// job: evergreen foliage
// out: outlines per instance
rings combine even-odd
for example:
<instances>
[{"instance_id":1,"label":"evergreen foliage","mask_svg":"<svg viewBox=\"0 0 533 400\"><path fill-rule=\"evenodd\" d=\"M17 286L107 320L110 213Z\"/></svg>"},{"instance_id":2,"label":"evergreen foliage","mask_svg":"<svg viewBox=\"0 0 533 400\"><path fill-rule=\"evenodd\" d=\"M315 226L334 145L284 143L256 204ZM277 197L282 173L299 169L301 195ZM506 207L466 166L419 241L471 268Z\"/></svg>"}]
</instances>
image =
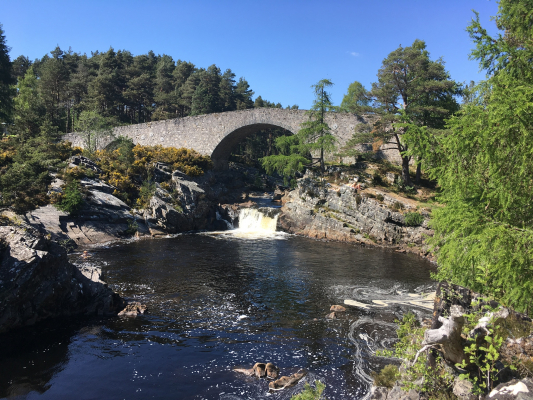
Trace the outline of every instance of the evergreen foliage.
<instances>
[{"instance_id":1,"label":"evergreen foliage","mask_svg":"<svg viewBox=\"0 0 533 400\"><path fill-rule=\"evenodd\" d=\"M16 82L12 75L12 64L8 53L10 49L7 45L2 25L0 23L0 122L7 123L11 121L12 104L11 99L13 94L12 85L16 83Z\"/></svg>"},{"instance_id":2,"label":"evergreen foliage","mask_svg":"<svg viewBox=\"0 0 533 400\"><path fill-rule=\"evenodd\" d=\"M370 94L360 82L356 81L349 85L347 94L343 98L340 108L341 111L359 114L367 113L372 111Z\"/></svg>"},{"instance_id":3,"label":"evergreen foliage","mask_svg":"<svg viewBox=\"0 0 533 400\"><path fill-rule=\"evenodd\" d=\"M373 102L372 111L379 116L372 123L371 130L363 126L363 130L356 132L350 146L372 143L375 151L385 144L385 149L397 149L402 159L402 177L406 186L412 186L409 170L410 158L415 157L417 165L417 182L419 184L422 162L431 163L438 137L445 124L445 119L460 108L454 96L461 94L460 86L450 78L442 59L431 61L425 42L417 39L411 46L405 48L401 46L388 55L378 73L378 82L373 83L370 95ZM361 108L368 111L367 107Z\"/></svg>"},{"instance_id":4,"label":"evergreen foliage","mask_svg":"<svg viewBox=\"0 0 533 400\"><path fill-rule=\"evenodd\" d=\"M464 105L460 113L448 122L449 133L440 139L440 162L432 171L432 176L437 179L443 190L441 199L447 207L434 209L432 225L436 231L432 243L438 251L439 279L447 279L482 293L490 294L505 304L530 313L533 309L533 206L531 200L533 165L533 34L531 27L533 1L521 2L502 0L499 5L499 14L496 19L499 28L507 31L496 39L489 37L476 18L468 29L477 46L472 54L492 76L473 90L472 100Z\"/></svg>"},{"instance_id":5,"label":"evergreen foliage","mask_svg":"<svg viewBox=\"0 0 533 400\"><path fill-rule=\"evenodd\" d=\"M206 69L197 67L192 63L174 59L168 54L157 55L152 52L135 56L127 50L116 51L112 48L105 52L92 52L90 56L57 47L48 54L33 62L21 55L11 64L4 34L0 27L0 122L11 122L13 99L19 96L13 89L18 79L28 78L28 72L32 67L40 105L43 109L43 117L47 119L63 133L76 131L82 112L94 112L115 124L134 124L207 113L240 110L254 107L253 93L248 82L242 77L237 80L235 74L228 68L224 73L214 64Z\"/></svg>"},{"instance_id":6,"label":"evergreen foliage","mask_svg":"<svg viewBox=\"0 0 533 400\"><path fill-rule=\"evenodd\" d=\"M73 180L65 186L61 198L60 202L56 203L55 205L57 208L70 214L76 214L81 208L83 204L83 197L80 190L78 181Z\"/></svg>"},{"instance_id":7,"label":"evergreen foliage","mask_svg":"<svg viewBox=\"0 0 533 400\"><path fill-rule=\"evenodd\" d=\"M312 154L318 154L318 161L323 172L325 170L324 157L324 152L332 152L335 148L336 139L331 133L329 126L325 121L325 113L329 111L337 111L337 108L332 104L330 95L326 90L326 88L333 85L329 80L325 79L312 86L315 93L315 98L312 108L306 112L309 119L301 124L301 128L297 135L291 136L282 136L277 138L275 145L279 152L279 154L262 158L261 162L267 173L277 172L284 176L287 180L298 171L302 171L305 166L311 164Z\"/></svg>"},{"instance_id":8,"label":"evergreen foliage","mask_svg":"<svg viewBox=\"0 0 533 400\"><path fill-rule=\"evenodd\" d=\"M325 119L326 112L331 111L337 111L337 108L332 105L330 94L325 90L334 84L327 79L323 79L316 84L312 86L315 93L315 99L311 108L307 113L309 120L303 123L298 134L300 140L300 144L304 152L317 153L319 154L318 160L321 170L325 172L324 155L325 152L332 152L335 148L336 140L332 133L330 128Z\"/></svg>"}]
</instances>

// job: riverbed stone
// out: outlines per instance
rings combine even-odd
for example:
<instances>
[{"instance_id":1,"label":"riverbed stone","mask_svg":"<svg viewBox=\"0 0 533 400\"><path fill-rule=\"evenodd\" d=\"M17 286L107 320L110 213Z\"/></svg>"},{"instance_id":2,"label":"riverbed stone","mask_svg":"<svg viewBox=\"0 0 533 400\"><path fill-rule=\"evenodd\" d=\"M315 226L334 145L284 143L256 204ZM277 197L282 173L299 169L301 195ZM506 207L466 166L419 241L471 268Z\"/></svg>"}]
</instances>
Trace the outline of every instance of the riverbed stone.
<instances>
[{"instance_id":1,"label":"riverbed stone","mask_svg":"<svg viewBox=\"0 0 533 400\"><path fill-rule=\"evenodd\" d=\"M371 400L386 400L389 392L389 389L385 387L373 387L372 389L372 393L370 399Z\"/></svg>"},{"instance_id":2,"label":"riverbed stone","mask_svg":"<svg viewBox=\"0 0 533 400\"><path fill-rule=\"evenodd\" d=\"M306 376L307 371L302 370L295 373L290 376L284 376L274 381L269 383L269 390L280 390L296 385L302 378Z\"/></svg>"},{"instance_id":3,"label":"riverbed stone","mask_svg":"<svg viewBox=\"0 0 533 400\"><path fill-rule=\"evenodd\" d=\"M128 316L133 317L142 314L146 311L146 306L142 304L139 302L128 302L128 303L125 308L118 313L119 316Z\"/></svg>"},{"instance_id":4,"label":"riverbed stone","mask_svg":"<svg viewBox=\"0 0 533 400\"><path fill-rule=\"evenodd\" d=\"M16 226L0 226L0 311L0 332L31 324L48 318L81 314L90 315L115 315L126 303L101 282L89 279L75 266L68 261L66 250L58 244L50 240L28 225Z\"/></svg>"},{"instance_id":5,"label":"riverbed stone","mask_svg":"<svg viewBox=\"0 0 533 400\"><path fill-rule=\"evenodd\" d=\"M340 305L333 305L330 307L330 311L337 312L345 312L346 310L346 308Z\"/></svg>"}]
</instances>

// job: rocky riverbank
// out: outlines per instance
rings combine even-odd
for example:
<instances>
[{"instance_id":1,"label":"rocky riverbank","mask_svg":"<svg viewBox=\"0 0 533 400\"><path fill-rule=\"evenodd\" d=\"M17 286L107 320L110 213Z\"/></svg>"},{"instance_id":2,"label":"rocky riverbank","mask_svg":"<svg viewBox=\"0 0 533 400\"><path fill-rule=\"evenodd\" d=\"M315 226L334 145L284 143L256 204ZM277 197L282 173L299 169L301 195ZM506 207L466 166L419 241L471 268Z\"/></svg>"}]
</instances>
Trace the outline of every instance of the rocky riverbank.
<instances>
[{"instance_id":1,"label":"rocky riverbank","mask_svg":"<svg viewBox=\"0 0 533 400\"><path fill-rule=\"evenodd\" d=\"M294 190L286 192L282 200L282 213L278 221L279 229L286 232L318 239L324 239L360 243L367 245L391 247L399 251L414 253L431 258L423 239L434 232L428 228L429 213L425 211L417 212L409 199L402 198L394 194L383 193L373 188L357 190L348 185L333 186L321 179L308 174L297 182L297 186ZM416 212L420 215L419 223L409 225L406 220L406 212Z\"/></svg>"},{"instance_id":2,"label":"rocky riverbank","mask_svg":"<svg viewBox=\"0 0 533 400\"><path fill-rule=\"evenodd\" d=\"M236 165L225 171L209 171L200 177L191 177L178 170L172 171L165 164L157 163L154 167L154 191L145 208L139 209L130 207L115 194L117 189L98 178L98 169L94 163L82 157L76 157L71 166L80 165L96 172L95 178L84 177L78 180L85 199L81 208L76 214L68 214L51 205L38 208L24 215L16 215L12 213L4 213L12 222L23 221L45 235L72 248L89 246L135 237L140 238L161 237L182 232L208 230L226 230L229 226L238 224L239 207L252 204L248 202L248 193L254 190L271 190L279 182L262 174L255 169ZM65 182L57 178L53 183L50 192L61 192Z\"/></svg>"},{"instance_id":3,"label":"rocky riverbank","mask_svg":"<svg viewBox=\"0 0 533 400\"><path fill-rule=\"evenodd\" d=\"M80 315L115 315L127 305L120 296L112 291L101 281L99 273L88 268L82 271L68 261L66 249L29 226L22 223L18 226L0 226L0 332L32 324L38 321L53 317Z\"/></svg>"},{"instance_id":4,"label":"rocky riverbank","mask_svg":"<svg viewBox=\"0 0 533 400\"><path fill-rule=\"evenodd\" d=\"M466 288L442 282L437 286L432 321L419 321L412 326L419 326L405 334L406 325L399 328L399 342L394 356L403 358L400 367L389 365L382 370L373 372L374 384L371 390L371 400L381 400L461 399L476 400L487 399L496 400L519 399L526 400L533 399L533 327L531 318L488 300Z\"/></svg>"}]
</instances>

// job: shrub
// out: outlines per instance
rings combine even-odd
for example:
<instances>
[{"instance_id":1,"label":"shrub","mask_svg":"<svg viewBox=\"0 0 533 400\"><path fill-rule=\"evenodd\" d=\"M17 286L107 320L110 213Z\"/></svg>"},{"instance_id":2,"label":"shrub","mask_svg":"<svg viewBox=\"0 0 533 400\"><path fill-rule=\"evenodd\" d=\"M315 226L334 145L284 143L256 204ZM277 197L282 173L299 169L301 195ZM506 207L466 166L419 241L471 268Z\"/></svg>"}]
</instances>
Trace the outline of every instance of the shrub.
<instances>
[{"instance_id":1,"label":"shrub","mask_svg":"<svg viewBox=\"0 0 533 400\"><path fill-rule=\"evenodd\" d=\"M358 194L355 195L355 200L357 205L360 205L362 201L362 196Z\"/></svg>"},{"instance_id":2,"label":"shrub","mask_svg":"<svg viewBox=\"0 0 533 400\"><path fill-rule=\"evenodd\" d=\"M394 345L394 351L383 350L378 352L378 355L391 356L404 360L404 364L407 368L402 368L401 373L398 369L396 378L400 383L403 390L413 389L426 394L425 398L436 399L441 399L452 398L451 391L454 377L440 357L437 357L435 367L433 368L427 368L427 352L421 353L414 365L412 363L419 349L421 348L425 330L420 324L415 314L410 311L403 316L402 321L394 321L399 324L397 332L399 341ZM389 382L392 378L394 366L389 366L385 376L384 371L377 375L382 375L380 379L388 378Z\"/></svg>"},{"instance_id":3,"label":"shrub","mask_svg":"<svg viewBox=\"0 0 533 400\"><path fill-rule=\"evenodd\" d=\"M381 202L385 201L384 200L384 196L381 194L377 194L376 197L377 200Z\"/></svg>"},{"instance_id":4,"label":"shrub","mask_svg":"<svg viewBox=\"0 0 533 400\"><path fill-rule=\"evenodd\" d=\"M402 203L398 201L397 201L392 205L392 209L395 211L399 211L403 209L404 209L404 207L403 203Z\"/></svg>"},{"instance_id":5,"label":"shrub","mask_svg":"<svg viewBox=\"0 0 533 400\"><path fill-rule=\"evenodd\" d=\"M63 194L59 203L54 204L57 208L70 214L76 214L81 208L83 204L83 197L81 192L79 188L79 181L73 180L65 186Z\"/></svg>"},{"instance_id":6,"label":"shrub","mask_svg":"<svg viewBox=\"0 0 533 400\"><path fill-rule=\"evenodd\" d=\"M305 383L304 388L302 392L296 395L291 397L291 400L320 400L323 392L325 388L325 384L317 380L314 382L315 388L311 387L310 383ZM324 400L328 400L325 397Z\"/></svg>"},{"instance_id":7,"label":"shrub","mask_svg":"<svg viewBox=\"0 0 533 400\"><path fill-rule=\"evenodd\" d=\"M399 377L400 376L398 367L394 365L387 365L378 373L374 371L371 372L371 376L373 379L375 386L380 386L390 388L394 387L394 384Z\"/></svg>"},{"instance_id":8,"label":"shrub","mask_svg":"<svg viewBox=\"0 0 533 400\"><path fill-rule=\"evenodd\" d=\"M149 179L144 180L141 186L139 193L139 197L137 200L137 207L144 208L148 207L150 200L154 194L156 190L156 185L154 181L150 179L151 177L147 178Z\"/></svg>"},{"instance_id":9,"label":"shrub","mask_svg":"<svg viewBox=\"0 0 533 400\"><path fill-rule=\"evenodd\" d=\"M409 212L405 214L405 225L408 226L418 226L422 224L424 220L424 218L420 213L414 212Z\"/></svg>"},{"instance_id":10,"label":"shrub","mask_svg":"<svg viewBox=\"0 0 533 400\"><path fill-rule=\"evenodd\" d=\"M374 185L379 185L383 184L383 180L379 172L380 171L376 171L378 170L374 171L372 177L372 181Z\"/></svg>"},{"instance_id":11,"label":"shrub","mask_svg":"<svg viewBox=\"0 0 533 400\"><path fill-rule=\"evenodd\" d=\"M139 225L138 225L137 221L132 219L127 219L128 227L126 231L125 230L125 234L130 235L134 235L138 230Z\"/></svg>"}]
</instances>

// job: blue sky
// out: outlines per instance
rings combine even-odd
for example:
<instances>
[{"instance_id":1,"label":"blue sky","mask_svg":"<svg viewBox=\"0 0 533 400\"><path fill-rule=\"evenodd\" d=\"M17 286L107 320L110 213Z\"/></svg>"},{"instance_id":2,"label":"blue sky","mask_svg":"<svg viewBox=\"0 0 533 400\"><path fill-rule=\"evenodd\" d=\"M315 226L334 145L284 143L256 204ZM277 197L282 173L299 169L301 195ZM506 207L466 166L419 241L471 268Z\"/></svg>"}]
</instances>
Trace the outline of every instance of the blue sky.
<instances>
[{"instance_id":1,"label":"blue sky","mask_svg":"<svg viewBox=\"0 0 533 400\"><path fill-rule=\"evenodd\" d=\"M317 1L313 0L225 1L217 0L175 1L153 0L149 1L9 0L0 0L0 18L13 59L22 54L34 59L39 58L59 45L63 49L89 54L94 50L105 51L110 48L130 50L135 56L152 50L157 54L169 54L174 58L192 62L200 68L215 64L223 70L230 67L236 75L245 77L256 94L270 101L279 102L284 106L296 104L305 109L310 108L313 98L311 85L326 77L336 85L331 90L334 103L339 105L350 83L357 79L369 89L384 58L400 45L407 46L417 39L425 40L432 58L443 57L452 78L459 82L484 79L484 73L480 73L477 62L467 60L473 45L465 30L473 15L472 9L479 11L483 26L495 33L495 25L489 18L497 13L497 2L486 0L433 0Z\"/></svg>"}]
</instances>

